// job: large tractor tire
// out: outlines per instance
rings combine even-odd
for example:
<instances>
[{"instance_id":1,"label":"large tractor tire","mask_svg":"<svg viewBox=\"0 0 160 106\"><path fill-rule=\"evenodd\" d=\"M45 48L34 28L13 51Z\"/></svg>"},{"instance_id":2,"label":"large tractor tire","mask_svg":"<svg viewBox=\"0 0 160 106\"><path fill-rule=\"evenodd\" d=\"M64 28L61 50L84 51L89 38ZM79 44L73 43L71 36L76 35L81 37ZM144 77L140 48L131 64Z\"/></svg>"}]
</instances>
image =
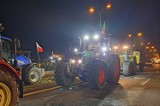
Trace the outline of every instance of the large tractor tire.
<instances>
[{"instance_id":1,"label":"large tractor tire","mask_svg":"<svg viewBox=\"0 0 160 106\"><path fill-rule=\"evenodd\" d=\"M136 67L134 62L130 62L127 61L123 62L123 67L122 71L124 76L130 76L135 75Z\"/></svg>"},{"instance_id":2,"label":"large tractor tire","mask_svg":"<svg viewBox=\"0 0 160 106\"><path fill-rule=\"evenodd\" d=\"M106 86L105 85L106 80L105 82L106 76L106 66L104 62L100 61L96 61L98 60L94 61L93 61L87 64L88 66L87 67L89 68L85 69L87 72L87 82L89 86L90 87L94 89L102 89Z\"/></svg>"},{"instance_id":3,"label":"large tractor tire","mask_svg":"<svg viewBox=\"0 0 160 106\"><path fill-rule=\"evenodd\" d=\"M17 106L18 102L18 95L19 97L18 92L18 86L16 82L16 79L10 74L5 70L6 71L2 71L0 68L0 106Z\"/></svg>"},{"instance_id":4,"label":"large tractor tire","mask_svg":"<svg viewBox=\"0 0 160 106\"><path fill-rule=\"evenodd\" d=\"M118 83L119 82L120 74L120 60L118 56L119 55L111 54L109 56L108 62L107 60L108 67L106 81L108 83Z\"/></svg>"},{"instance_id":5,"label":"large tractor tire","mask_svg":"<svg viewBox=\"0 0 160 106\"><path fill-rule=\"evenodd\" d=\"M55 75L55 80L57 84L57 85L62 86L70 87L72 84L74 80L74 77L72 72L68 64L64 62L59 62L61 63L58 63L56 68Z\"/></svg>"},{"instance_id":6,"label":"large tractor tire","mask_svg":"<svg viewBox=\"0 0 160 106\"><path fill-rule=\"evenodd\" d=\"M30 65L25 65L22 69L22 80L23 80L25 84L32 84L39 83L40 82L42 78L42 74L40 69L34 65L30 64L32 65L28 64Z\"/></svg>"}]
</instances>

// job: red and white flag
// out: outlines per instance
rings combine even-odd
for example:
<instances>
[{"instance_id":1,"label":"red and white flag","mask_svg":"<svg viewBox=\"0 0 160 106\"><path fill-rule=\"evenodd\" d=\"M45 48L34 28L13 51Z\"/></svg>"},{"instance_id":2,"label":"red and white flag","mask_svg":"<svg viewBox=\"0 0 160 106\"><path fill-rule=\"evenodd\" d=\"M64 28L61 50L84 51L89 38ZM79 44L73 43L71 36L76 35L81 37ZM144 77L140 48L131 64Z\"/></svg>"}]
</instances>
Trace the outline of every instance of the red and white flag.
<instances>
[{"instance_id":1,"label":"red and white flag","mask_svg":"<svg viewBox=\"0 0 160 106\"><path fill-rule=\"evenodd\" d=\"M40 46L39 45L36 41L37 51L38 52L43 52L44 51L42 47Z\"/></svg>"}]
</instances>

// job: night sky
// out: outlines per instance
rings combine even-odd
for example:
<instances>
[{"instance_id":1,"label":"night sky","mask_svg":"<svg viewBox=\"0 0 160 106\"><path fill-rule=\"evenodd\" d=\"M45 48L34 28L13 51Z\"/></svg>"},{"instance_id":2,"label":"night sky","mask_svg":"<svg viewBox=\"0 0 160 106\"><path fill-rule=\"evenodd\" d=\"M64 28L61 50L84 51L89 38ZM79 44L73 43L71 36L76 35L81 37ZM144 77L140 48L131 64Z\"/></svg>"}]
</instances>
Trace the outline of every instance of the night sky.
<instances>
[{"instance_id":1,"label":"night sky","mask_svg":"<svg viewBox=\"0 0 160 106\"><path fill-rule=\"evenodd\" d=\"M60 53L65 54L69 47L69 42L74 39L85 34L91 34L98 33L99 29L99 16L97 13L91 14L88 13L88 8L91 6L95 7L99 11L104 8L106 3L109 2L112 4L112 8L103 12L102 17L102 21L106 21L106 26L107 34L111 34L112 39L122 39L126 37L130 33L135 35L139 32L142 32L145 39L149 41L159 49L160 43L160 0L0 0L0 22L2 22L5 29L1 35L13 38L18 37L21 41L21 48L24 50L31 50L34 57L36 53L36 49L35 42L37 42L43 47L44 51L41 55L46 58L50 55L52 50L56 53Z\"/></svg>"}]
</instances>

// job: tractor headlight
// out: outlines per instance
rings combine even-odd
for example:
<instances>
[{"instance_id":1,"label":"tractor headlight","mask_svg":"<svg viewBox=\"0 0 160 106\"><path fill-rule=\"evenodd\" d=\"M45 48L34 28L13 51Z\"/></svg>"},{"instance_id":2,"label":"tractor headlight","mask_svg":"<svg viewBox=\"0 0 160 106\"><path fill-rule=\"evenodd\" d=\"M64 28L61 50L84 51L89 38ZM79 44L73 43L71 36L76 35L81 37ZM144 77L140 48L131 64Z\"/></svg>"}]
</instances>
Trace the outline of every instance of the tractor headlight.
<instances>
[{"instance_id":1,"label":"tractor headlight","mask_svg":"<svg viewBox=\"0 0 160 106\"><path fill-rule=\"evenodd\" d=\"M79 59L78 62L80 65L82 62L82 60Z\"/></svg>"},{"instance_id":2,"label":"tractor headlight","mask_svg":"<svg viewBox=\"0 0 160 106\"><path fill-rule=\"evenodd\" d=\"M102 47L102 51L105 52L107 51L107 48L106 47Z\"/></svg>"},{"instance_id":3,"label":"tractor headlight","mask_svg":"<svg viewBox=\"0 0 160 106\"><path fill-rule=\"evenodd\" d=\"M71 62L73 65L76 61L75 60L71 60Z\"/></svg>"},{"instance_id":4,"label":"tractor headlight","mask_svg":"<svg viewBox=\"0 0 160 106\"><path fill-rule=\"evenodd\" d=\"M71 62L71 64L81 64L82 62L82 60L81 59L75 60L77 59L72 59Z\"/></svg>"}]
</instances>

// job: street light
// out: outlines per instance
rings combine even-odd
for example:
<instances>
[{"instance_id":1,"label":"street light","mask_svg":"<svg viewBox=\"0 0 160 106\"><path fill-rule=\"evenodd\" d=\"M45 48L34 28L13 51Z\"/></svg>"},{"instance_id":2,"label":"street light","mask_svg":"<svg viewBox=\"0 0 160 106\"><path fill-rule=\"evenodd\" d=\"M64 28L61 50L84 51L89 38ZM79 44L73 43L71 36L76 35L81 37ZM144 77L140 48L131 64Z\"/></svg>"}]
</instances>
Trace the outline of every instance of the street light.
<instances>
[{"instance_id":1,"label":"street light","mask_svg":"<svg viewBox=\"0 0 160 106\"><path fill-rule=\"evenodd\" d=\"M143 36L142 32L138 32L137 35L128 34L128 38L132 38L133 40L133 44L135 48L136 46L136 49L138 45L137 45L136 41L137 39L142 37ZM141 41L140 40L139 45L143 46L145 44Z\"/></svg>"},{"instance_id":2,"label":"street light","mask_svg":"<svg viewBox=\"0 0 160 106\"><path fill-rule=\"evenodd\" d=\"M113 48L115 53L117 53L118 46L114 46Z\"/></svg>"},{"instance_id":3,"label":"street light","mask_svg":"<svg viewBox=\"0 0 160 106\"><path fill-rule=\"evenodd\" d=\"M93 7L90 7L89 10L90 13L93 13L95 11Z\"/></svg>"},{"instance_id":4,"label":"street light","mask_svg":"<svg viewBox=\"0 0 160 106\"><path fill-rule=\"evenodd\" d=\"M128 47L130 46L125 45L124 47L123 45L123 49L125 49L125 50L130 48Z\"/></svg>"},{"instance_id":5,"label":"street light","mask_svg":"<svg viewBox=\"0 0 160 106\"><path fill-rule=\"evenodd\" d=\"M132 34L129 34L128 37L131 38L132 36Z\"/></svg>"},{"instance_id":6,"label":"street light","mask_svg":"<svg viewBox=\"0 0 160 106\"><path fill-rule=\"evenodd\" d=\"M119 48L116 46L112 47L116 50Z\"/></svg>"},{"instance_id":7,"label":"street light","mask_svg":"<svg viewBox=\"0 0 160 106\"><path fill-rule=\"evenodd\" d=\"M142 33L140 32L137 34L140 38L142 35Z\"/></svg>"},{"instance_id":8,"label":"street light","mask_svg":"<svg viewBox=\"0 0 160 106\"><path fill-rule=\"evenodd\" d=\"M107 3L105 7L106 8L101 9L100 11L96 10L92 7L89 8L89 12L92 13L94 13L95 10L99 15L100 28L100 33L101 31L101 26L102 14L105 9L107 9L107 10L111 8L111 4L109 3Z\"/></svg>"},{"instance_id":9,"label":"street light","mask_svg":"<svg viewBox=\"0 0 160 106\"><path fill-rule=\"evenodd\" d=\"M109 3L107 4L106 5L106 9L109 9L113 6Z\"/></svg>"}]
</instances>

